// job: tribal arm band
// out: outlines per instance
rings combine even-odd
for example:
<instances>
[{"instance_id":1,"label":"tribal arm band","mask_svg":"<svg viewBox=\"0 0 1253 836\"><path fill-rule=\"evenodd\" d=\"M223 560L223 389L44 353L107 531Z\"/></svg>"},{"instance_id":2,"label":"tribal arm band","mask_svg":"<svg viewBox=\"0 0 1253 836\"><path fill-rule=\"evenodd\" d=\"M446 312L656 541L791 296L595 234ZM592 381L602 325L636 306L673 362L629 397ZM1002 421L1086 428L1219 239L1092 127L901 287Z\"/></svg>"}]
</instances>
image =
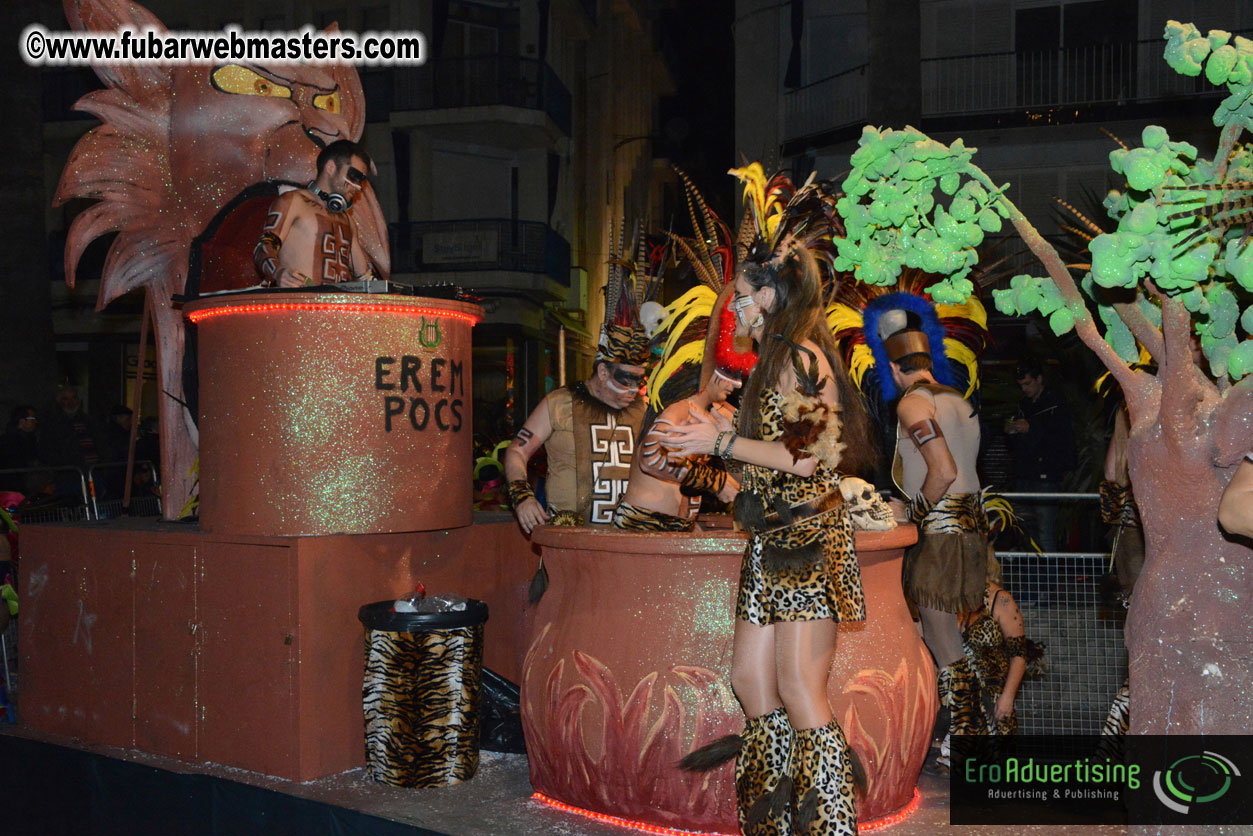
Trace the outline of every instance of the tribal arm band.
<instances>
[{"instance_id":1,"label":"tribal arm band","mask_svg":"<svg viewBox=\"0 0 1253 836\"><path fill-rule=\"evenodd\" d=\"M254 263L268 285L276 282L275 276L279 268L278 255L283 241L273 232L267 231L262 234L254 250Z\"/></svg>"},{"instance_id":2,"label":"tribal arm band","mask_svg":"<svg viewBox=\"0 0 1253 836\"><path fill-rule=\"evenodd\" d=\"M935 420L931 419L924 419L909 427L907 431L917 447L921 448L924 444L944 437L941 428Z\"/></svg>"},{"instance_id":3,"label":"tribal arm band","mask_svg":"<svg viewBox=\"0 0 1253 836\"><path fill-rule=\"evenodd\" d=\"M527 481L523 480L516 480L509 483L508 492L511 506L516 510L520 504L526 500L535 498L535 493Z\"/></svg>"},{"instance_id":4,"label":"tribal arm band","mask_svg":"<svg viewBox=\"0 0 1253 836\"><path fill-rule=\"evenodd\" d=\"M721 492L725 486L727 477L726 472L712 467L707 464L693 461L688 468L688 472L682 477L681 484L685 487L714 495Z\"/></svg>"}]
</instances>

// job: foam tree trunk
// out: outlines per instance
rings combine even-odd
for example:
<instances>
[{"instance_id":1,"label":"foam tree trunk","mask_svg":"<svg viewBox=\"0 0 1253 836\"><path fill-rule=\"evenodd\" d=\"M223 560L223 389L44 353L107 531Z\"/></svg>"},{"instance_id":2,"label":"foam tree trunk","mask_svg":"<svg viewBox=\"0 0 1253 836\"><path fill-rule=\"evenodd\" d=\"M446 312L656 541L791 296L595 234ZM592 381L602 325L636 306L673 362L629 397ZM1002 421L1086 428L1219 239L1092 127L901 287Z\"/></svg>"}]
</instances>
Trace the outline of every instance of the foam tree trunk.
<instances>
[{"instance_id":1,"label":"foam tree trunk","mask_svg":"<svg viewBox=\"0 0 1253 836\"><path fill-rule=\"evenodd\" d=\"M161 390L159 394L159 409L161 453L162 511L164 519L176 519L183 513L194 490L196 479L193 469L197 457L198 433L190 414L183 404L186 400L183 387L184 330L181 312L172 306L169 289L165 285L148 284L145 289L150 296L157 353L157 376Z\"/></svg>"},{"instance_id":2,"label":"foam tree trunk","mask_svg":"<svg viewBox=\"0 0 1253 836\"><path fill-rule=\"evenodd\" d=\"M1157 375L1129 369L1098 332L1081 294L1057 252L1009 201L1002 198L1017 232L1044 265L1075 318L1075 332L1117 378L1127 402L1131 424L1128 451L1130 473L1145 532L1146 560L1133 594L1124 637L1130 656L1131 732L1137 734L1246 734L1253 725L1253 660L1248 652L1253 635L1248 609L1253 587L1253 549L1225 538L1217 523L1218 500L1249 437L1247 416L1253 403L1253 382L1248 379L1220 393L1194 363L1190 341L1191 318L1179 300L1159 295L1164 318L1160 331L1130 309L1120 311L1133 333L1160 363Z\"/></svg>"}]
</instances>

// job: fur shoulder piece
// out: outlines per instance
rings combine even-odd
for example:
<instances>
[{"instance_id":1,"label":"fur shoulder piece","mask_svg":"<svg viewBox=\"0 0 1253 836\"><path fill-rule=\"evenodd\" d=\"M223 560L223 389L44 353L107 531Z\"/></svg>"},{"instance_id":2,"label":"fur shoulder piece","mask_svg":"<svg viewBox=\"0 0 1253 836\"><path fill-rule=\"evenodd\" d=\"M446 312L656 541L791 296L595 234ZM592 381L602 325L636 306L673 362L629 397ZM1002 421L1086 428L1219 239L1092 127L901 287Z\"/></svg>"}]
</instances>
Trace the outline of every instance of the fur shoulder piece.
<instances>
[{"instance_id":1,"label":"fur shoulder piece","mask_svg":"<svg viewBox=\"0 0 1253 836\"><path fill-rule=\"evenodd\" d=\"M838 466L844 446L840 441L842 427L838 408L827 404L815 395L806 395L797 389L781 397L781 405L783 434L781 438L796 461L813 455L833 469Z\"/></svg>"}]
</instances>

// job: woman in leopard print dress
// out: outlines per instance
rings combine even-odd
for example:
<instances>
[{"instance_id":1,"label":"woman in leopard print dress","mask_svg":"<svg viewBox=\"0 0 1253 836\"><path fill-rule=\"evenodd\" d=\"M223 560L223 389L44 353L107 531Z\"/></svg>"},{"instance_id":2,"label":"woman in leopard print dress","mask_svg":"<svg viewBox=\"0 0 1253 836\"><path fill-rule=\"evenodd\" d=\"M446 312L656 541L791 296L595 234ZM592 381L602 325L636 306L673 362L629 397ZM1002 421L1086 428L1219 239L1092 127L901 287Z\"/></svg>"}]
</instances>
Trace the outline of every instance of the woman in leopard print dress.
<instances>
[{"instance_id":1,"label":"woman in leopard print dress","mask_svg":"<svg viewBox=\"0 0 1253 836\"><path fill-rule=\"evenodd\" d=\"M817 269L809 253L795 247L775 264L748 264L736 275L734 296L728 302L737 320L736 334L754 339L760 357L744 389L737 425L709 415L671 431L665 443L680 454L718 455L745 463L745 473L736 507L737 518L752 534L742 565L732 665L732 686L747 715L736 764L737 800L744 834L845 834L857 832L851 752L825 694L839 621L863 621L865 609L851 523L838 491L840 473L861 473L872 458L869 418L836 352L823 315Z\"/></svg>"}]
</instances>

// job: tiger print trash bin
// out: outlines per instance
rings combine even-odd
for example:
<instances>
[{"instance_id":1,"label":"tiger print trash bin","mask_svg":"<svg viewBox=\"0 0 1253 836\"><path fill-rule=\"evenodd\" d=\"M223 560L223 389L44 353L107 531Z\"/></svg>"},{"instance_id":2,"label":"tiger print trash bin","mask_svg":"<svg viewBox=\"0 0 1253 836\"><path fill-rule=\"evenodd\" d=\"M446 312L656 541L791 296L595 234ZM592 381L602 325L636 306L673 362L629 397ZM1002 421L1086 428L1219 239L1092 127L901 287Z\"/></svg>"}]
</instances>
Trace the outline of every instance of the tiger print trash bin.
<instances>
[{"instance_id":1,"label":"tiger print trash bin","mask_svg":"<svg viewBox=\"0 0 1253 836\"><path fill-rule=\"evenodd\" d=\"M436 787L453 785L472 778L478 769L480 747L480 706L484 623L489 609L482 601L468 600L464 611L433 613L393 613L391 600L361 606L358 616L366 628L366 655L363 695L367 771L374 780L399 787Z\"/></svg>"}]
</instances>

